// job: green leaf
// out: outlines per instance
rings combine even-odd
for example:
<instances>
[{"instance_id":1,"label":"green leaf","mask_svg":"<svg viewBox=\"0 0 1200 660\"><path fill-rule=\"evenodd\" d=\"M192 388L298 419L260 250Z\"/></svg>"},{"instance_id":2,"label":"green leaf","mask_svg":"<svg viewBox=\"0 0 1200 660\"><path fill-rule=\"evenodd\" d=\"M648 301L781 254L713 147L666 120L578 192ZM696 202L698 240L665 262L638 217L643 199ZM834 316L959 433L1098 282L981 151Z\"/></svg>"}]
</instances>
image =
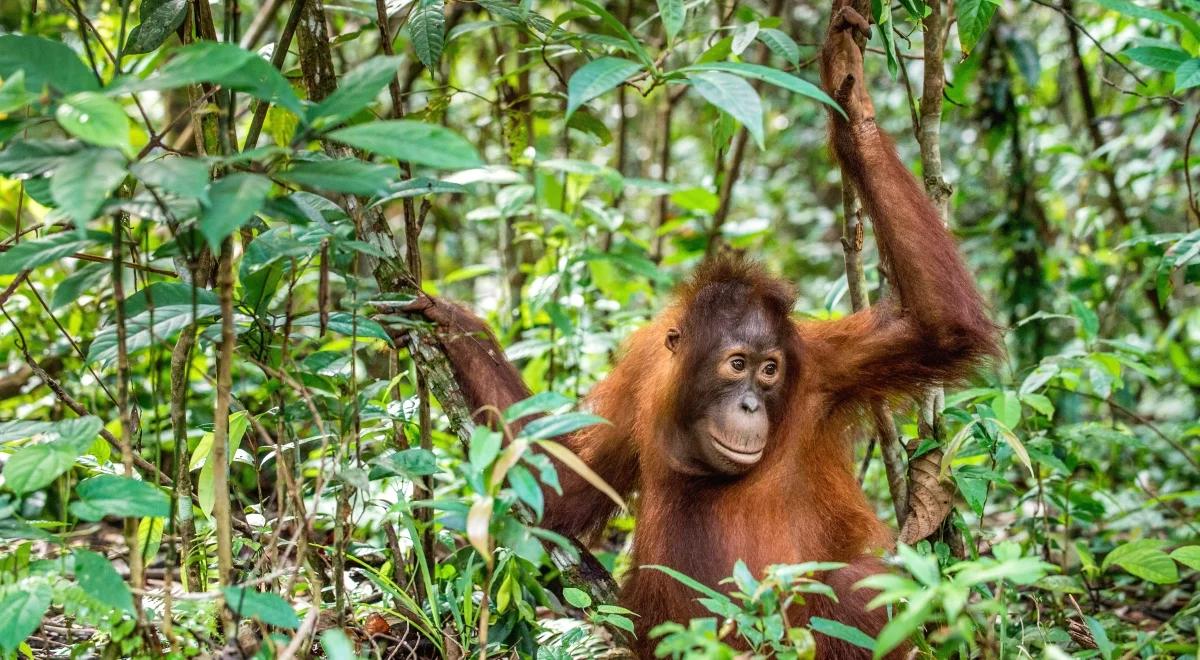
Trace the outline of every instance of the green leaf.
<instances>
[{"instance_id":1,"label":"green leaf","mask_svg":"<svg viewBox=\"0 0 1200 660\"><path fill-rule=\"evenodd\" d=\"M62 160L52 176L50 189L54 200L63 211L80 227L95 218L109 195L126 178L125 159L118 150L104 148L82 150Z\"/></svg>"},{"instance_id":2,"label":"green leaf","mask_svg":"<svg viewBox=\"0 0 1200 660\"><path fill-rule=\"evenodd\" d=\"M12 455L5 464L3 470L6 486L16 493L21 494L38 490L48 485L71 468L78 457L86 452L97 437L102 425L101 420L93 415L54 423L51 430L60 437L52 442L24 446Z\"/></svg>"},{"instance_id":3,"label":"green leaf","mask_svg":"<svg viewBox=\"0 0 1200 660\"><path fill-rule=\"evenodd\" d=\"M606 10L598 3L593 0L576 0L577 4L581 5L600 18L603 23L615 32L627 43L638 58L647 69L653 71L657 70L653 60L640 41L630 33L623 23Z\"/></svg>"},{"instance_id":4,"label":"green leaf","mask_svg":"<svg viewBox=\"0 0 1200 660\"><path fill-rule=\"evenodd\" d=\"M799 77L770 67L748 63L732 62L712 62L688 66L679 70L687 74L694 71L719 71L761 81L821 102L841 111L836 102L817 86Z\"/></svg>"},{"instance_id":5,"label":"green leaf","mask_svg":"<svg viewBox=\"0 0 1200 660\"><path fill-rule=\"evenodd\" d=\"M873 649L876 641L859 629L841 622L821 617L812 617L809 621L809 627L814 631L849 643L867 649Z\"/></svg>"},{"instance_id":6,"label":"green leaf","mask_svg":"<svg viewBox=\"0 0 1200 660\"><path fill-rule=\"evenodd\" d=\"M19 140L11 143L0 154L0 173L13 175L17 174L35 177L57 168L64 159L79 151L82 145L76 141L60 140Z\"/></svg>"},{"instance_id":7,"label":"green leaf","mask_svg":"<svg viewBox=\"0 0 1200 660\"><path fill-rule=\"evenodd\" d=\"M431 452L421 448L408 448L394 453L381 460L380 464L392 473L414 478L435 474L440 471L436 463L436 456Z\"/></svg>"},{"instance_id":8,"label":"green leaf","mask_svg":"<svg viewBox=\"0 0 1200 660\"><path fill-rule=\"evenodd\" d=\"M908 607L885 625L876 638L873 657L877 660L884 657L911 636L932 614L934 607L934 598L939 592L933 589L928 589L921 592L909 600Z\"/></svg>"},{"instance_id":9,"label":"green leaf","mask_svg":"<svg viewBox=\"0 0 1200 660\"><path fill-rule=\"evenodd\" d=\"M391 337L381 325L372 319L360 315L356 318L349 312L336 312L329 315L327 328L342 335L363 337L383 340L391 344ZM320 314L310 314L293 320L291 325L302 327L320 327Z\"/></svg>"},{"instance_id":10,"label":"green leaf","mask_svg":"<svg viewBox=\"0 0 1200 660\"><path fill-rule=\"evenodd\" d=\"M425 67L434 74L438 71L437 67L445 42L445 27L444 0L417 0L417 4L411 11L408 21L410 38L418 58Z\"/></svg>"},{"instance_id":11,"label":"green leaf","mask_svg":"<svg viewBox=\"0 0 1200 660\"><path fill-rule=\"evenodd\" d=\"M99 83L94 75L71 48L60 42L41 37L9 34L0 36L0 78L7 79L17 71L24 71L26 89L35 94L39 94L47 86L56 92L65 94L82 91L93 91L99 89Z\"/></svg>"},{"instance_id":12,"label":"green leaf","mask_svg":"<svg viewBox=\"0 0 1200 660\"><path fill-rule=\"evenodd\" d=\"M83 549L76 549L73 551L76 580L81 588L90 596L115 609L134 614L135 610L131 592L128 586L106 558L98 553Z\"/></svg>"},{"instance_id":13,"label":"green leaf","mask_svg":"<svg viewBox=\"0 0 1200 660\"><path fill-rule=\"evenodd\" d=\"M1200 58L1192 58L1179 65L1175 71L1176 81L1174 92L1177 93L1195 87L1200 86Z\"/></svg>"},{"instance_id":14,"label":"green leaf","mask_svg":"<svg viewBox=\"0 0 1200 660\"><path fill-rule=\"evenodd\" d=\"M10 113L25 107L37 99L28 92L25 85L24 71L18 70L4 80L0 87L0 113Z\"/></svg>"},{"instance_id":15,"label":"green leaf","mask_svg":"<svg viewBox=\"0 0 1200 660\"><path fill-rule=\"evenodd\" d=\"M0 601L0 612L5 613L0 619L0 651L13 652L39 626L51 603L51 588L44 582L37 582L31 586L25 585L18 589L11 589Z\"/></svg>"},{"instance_id":16,"label":"green leaf","mask_svg":"<svg viewBox=\"0 0 1200 660\"><path fill-rule=\"evenodd\" d=\"M157 48L182 24L187 12L188 0L143 0L139 7L139 17L141 22L131 30L122 54L138 54L147 53Z\"/></svg>"},{"instance_id":17,"label":"green leaf","mask_svg":"<svg viewBox=\"0 0 1200 660\"><path fill-rule=\"evenodd\" d=\"M568 101L566 115L569 118L575 110L588 101L595 98L616 87L643 67L638 63L615 57L601 57L586 64L575 72L568 82Z\"/></svg>"},{"instance_id":18,"label":"green leaf","mask_svg":"<svg viewBox=\"0 0 1200 660\"><path fill-rule=\"evenodd\" d=\"M521 432L522 436L534 439L543 439L552 438L567 434L579 429L598 424L605 424L609 423L604 418L590 413L573 412L560 415L539 418L526 425Z\"/></svg>"},{"instance_id":19,"label":"green leaf","mask_svg":"<svg viewBox=\"0 0 1200 660\"><path fill-rule=\"evenodd\" d=\"M1174 72L1180 65L1188 60L1189 56L1186 52L1173 48L1147 46L1127 49L1121 52L1136 62L1163 72Z\"/></svg>"},{"instance_id":20,"label":"green leaf","mask_svg":"<svg viewBox=\"0 0 1200 660\"><path fill-rule=\"evenodd\" d=\"M1085 615L1084 619L1091 634L1101 655L1104 660L1111 660L1115 650L1115 646L1110 641L1104 627L1095 618Z\"/></svg>"},{"instance_id":21,"label":"green leaf","mask_svg":"<svg viewBox=\"0 0 1200 660\"><path fill-rule=\"evenodd\" d=\"M61 281L55 289L51 303L51 309L57 310L71 303L78 301L85 291L97 286L106 277L111 274L111 269L107 264L99 263L87 263L79 266L76 270Z\"/></svg>"},{"instance_id":22,"label":"green leaf","mask_svg":"<svg viewBox=\"0 0 1200 660\"><path fill-rule=\"evenodd\" d=\"M53 444L37 444L21 448L8 459L4 466L3 471L6 486L16 494L22 494L38 490L48 485L72 467L78 454L73 455L58 448Z\"/></svg>"},{"instance_id":23,"label":"green leaf","mask_svg":"<svg viewBox=\"0 0 1200 660\"><path fill-rule=\"evenodd\" d=\"M255 618L266 624L294 630L299 628L300 622L291 605L277 594L259 592L249 588L238 586L223 587L226 606L241 618Z\"/></svg>"},{"instance_id":24,"label":"green leaf","mask_svg":"<svg viewBox=\"0 0 1200 660\"><path fill-rule=\"evenodd\" d=\"M222 241L237 230L254 216L264 204L271 187L270 180L260 175L238 172L229 175L211 184L208 193L209 200L198 222L199 231L206 239L213 252L219 252Z\"/></svg>"},{"instance_id":25,"label":"green leaf","mask_svg":"<svg viewBox=\"0 0 1200 660\"><path fill-rule=\"evenodd\" d=\"M206 162L194 158L169 156L155 160L135 163L130 168L133 174L146 185L180 196L207 201L207 189L210 182L209 166Z\"/></svg>"},{"instance_id":26,"label":"green leaf","mask_svg":"<svg viewBox=\"0 0 1200 660\"><path fill-rule=\"evenodd\" d=\"M995 395L992 400L991 405L997 416L997 419L1009 429L1014 429L1019 425L1021 418L1021 405L1016 393L1011 391L1006 390Z\"/></svg>"},{"instance_id":27,"label":"green leaf","mask_svg":"<svg viewBox=\"0 0 1200 660\"><path fill-rule=\"evenodd\" d=\"M763 43L774 53L794 66L799 66L801 52L798 44L786 33L781 30L773 28L765 28L758 31L756 38Z\"/></svg>"},{"instance_id":28,"label":"green leaf","mask_svg":"<svg viewBox=\"0 0 1200 660\"><path fill-rule=\"evenodd\" d=\"M126 319L126 347L131 355L150 346L153 341L163 342L169 340L177 333L195 321L217 316L221 312L218 304L198 304L194 319L192 304L180 305L156 305L152 314L148 311ZM108 326L98 332L88 350L87 363L109 363L117 357L117 338L115 326Z\"/></svg>"},{"instance_id":29,"label":"green leaf","mask_svg":"<svg viewBox=\"0 0 1200 660\"><path fill-rule=\"evenodd\" d=\"M659 565L643 565L638 568L645 570L656 570L664 573L694 590L714 600L726 605L733 605L729 597L721 593L685 574L677 570L667 566Z\"/></svg>"},{"instance_id":30,"label":"green leaf","mask_svg":"<svg viewBox=\"0 0 1200 660\"><path fill-rule=\"evenodd\" d=\"M1123 544L1116 548L1106 556L1102 564L1102 571L1114 565L1120 566L1133 575L1157 584L1172 584L1179 581L1178 569L1174 561L1162 549L1164 542L1151 539L1143 539Z\"/></svg>"},{"instance_id":31,"label":"green leaf","mask_svg":"<svg viewBox=\"0 0 1200 660\"><path fill-rule=\"evenodd\" d=\"M536 520L540 520L544 513L544 495L541 487L534 476L524 467L520 465L514 465L509 470L507 474L508 483L517 497L533 511Z\"/></svg>"},{"instance_id":32,"label":"green leaf","mask_svg":"<svg viewBox=\"0 0 1200 660\"><path fill-rule=\"evenodd\" d=\"M70 505L71 512L80 518L89 521L98 521L106 516L125 517L167 517L171 511L168 497L156 487L148 483L128 478L102 474L82 481L75 488L80 499Z\"/></svg>"},{"instance_id":33,"label":"green leaf","mask_svg":"<svg viewBox=\"0 0 1200 660\"><path fill-rule=\"evenodd\" d=\"M143 80L127 80L112 86L109 93L124 93L143 90L162 90L178 88L203 82L211 83L249 94L262 101L285 108L298 116L303 116L303 108L288 82L268 61L256 54L229 43L202 41L176 50L175 56L151 76Z\"/></svg>"},{"instance_id":34,"label":"green leaf","mask_svg":"<svg viewBox=\"0 0 1200 660\"><path fill-rule=\"evenodd\" d=\"M129 125L128 118L119 103L97 92L79 92L65 97L56 110L56 120L67 132L87 142L100 146L117 148L128 156L132 156L132 148L129 141Z\"/></svg>"},{"instance_id":35,"label":"green leaf","mask_svg":"<svg viewBox=\"0 0 1200 660\"><path fill-rule=\"evenodd\" d=\"M955 6L955 11L958 22L958 30L961 50L964 58L972 51L988 27L996 10L998 5L991 0L960 0Z\"/></svg>"},{"instance_id":36,"label":"green leaf","mask_svg":"<svg viewBox=\"0 0 1200 660\"><path fill-rule=\"evenodd\" d=\"M1157 23L1179 27L1184 27L1179 21L1164 12L1154 9L1140 6L1126 0L1096 0L1099 5L1127 16L1149 20Z\"/></svg>"},{"instance_id":37,"label":"green leaf","mask_svg":"<svg viewBox=\"0 0 1200 660\"><path fill-rule=\"evenodd\" d=\"M870 0L872 16L876 25L876 31L883 45L883 49L886 54L888 71L893 79L897 77L899 62L895 44L894 25L891 10L891 3L886 0Z\"/></svg>"},{"instance_id":38,"label":"green leaf","mask_svg":"<svg viewBox=\"0 0 1200 660\"><path fill-rule=\"evenodd\" d=\"M364 162L353 158L335 160L294 162L288 170L277 173L277 177L284 181L315 189L366 196L372 196L387 192L389 185L399 177L399 169L390 165Z\"/></svg>"},{"instance_id":39,"label":"green leaf","mask_svg":"<svg viewBox=\"0 0 1200 660\"><path fill-rule=\"evenodd\" d=\"M396 77L397 69L404 58L397 56L391 57L374 57L359 65L339 80L338 88L321 102L308 111L309 122L319 127L332 125L340 123L375 101L380 92Z\"/></svg>"},{"instance_id":40,"label":"green leaf","mask_svg":"<svg viewBox=\"0 0 1200 660\"><path fill-rule=\"evenodd\" d=\"M1174 560L1194 570L1200 570L1200 545L1182 546L1173 551L1170 555Z\"/></svg>"},{"instance_id":41,"label":"green leaf","mask_svg":"<svg viewBox=\"0 0 1200 660\"><path fill-rule=\"evenodd\" d=\"M89 230L82 236L73 231L62 232L40 239L23 241L4 252L0 252L0 274L14 274L50 263L86 249L98 243L111 241L111 234Z\"/></svg>"},{"instance_id":42,"label":"green leaf","mask_svg":"<svg viewBox=\"0 0 1200 660\"><path fill-rule=\"evenodd\" d=\"M482 426L477 426L471 434L468 451L470 465L477 470L482 470L491 465L498 455L501 447L503 437L501 433L494 431Z\"/></svg>"},{"instance_id":43,"label":"green leaf","mask_svg":"<svg viewBox=\"0 0 1200 660\"><path fill-rule=\"evenodd\" d=\"M676 36L682 28L685 22L686 16L686 9L683 0L657 0L658 11L669 42L674 42Z\"/></svg>"},{"instance_id":44,"label":"green leaf","mask_svg":"<svg viewBox=\"0 0 1200 660\"><path fill-rule=\"evenodd\" d=\"M744 126L754 138L761 149L764 145L763 112L759 95L749 83L737 76L717 71L702 71L689 74L688 79L696 91L717 108L727 113Z\"/></svg>"},{"instance_id":45,"label":"green leaf","mask_svg":"<svg viewBox=\"0 0 1200 660\"><path fill-rule=\"evenodd\" d=\"M419 165L442 169L466 169L481 166L483 162L476 149L465 139L456 133L439 125L409 120L392 120L371 122L335 130L327 135L331 139L368 152Z\"/></svg>"},{"instance_id":46,"label":"green leaf","mask_svg":"<svg viewBox=\"0 0 1200 660\"><path fill-rule=\"evenodd\" d=\"M582 609L592 606L592 599L587 593L580 589L571 587L563 588L563 597L571 606Z\"/></svg>"},{"instance_id":47,"label":"green leaf","mask_svg":"<svg viewBox=\"0 0 1200 660\"><path fill-rule=\"evenodd\" d=\"M322 633L320 637L321 646L325 653L325 657L329 660L356 660L359 656L355 653L353 645L344 631L338 628L330 628Z\"/></svg>"},{"instance_id":48,"label":"green leaf","mask_svg":"<svg viewBox=\"0 0 1200 660\"><path fill-rule=\"evenodd\" d=\"M504 412L503 417L505 422L512 422L530 415L547 413L571 404L572 400L561 394L554 392L541 392L509 406Z\"/></svg>"}]
</instances>

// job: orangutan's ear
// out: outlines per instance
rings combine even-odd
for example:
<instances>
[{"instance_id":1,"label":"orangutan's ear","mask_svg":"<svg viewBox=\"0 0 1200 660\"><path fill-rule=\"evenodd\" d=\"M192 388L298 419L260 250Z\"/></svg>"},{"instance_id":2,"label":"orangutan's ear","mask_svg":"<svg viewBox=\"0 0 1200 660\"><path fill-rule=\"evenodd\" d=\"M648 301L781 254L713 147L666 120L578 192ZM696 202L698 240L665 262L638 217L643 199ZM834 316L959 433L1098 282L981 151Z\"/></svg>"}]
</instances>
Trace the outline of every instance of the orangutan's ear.
<instances>
[{"instance_id":1,"label":"orangutan's ear","mask_svg":"<svg viewBox=\"0 0 1200 660\"><path fill-rule=\"evenodd\" d=\"M672 327L667 330L665 341L665 347L674 354L677 350L678 344L681 337L680 329Z\"/></svg>"}]
</instances>

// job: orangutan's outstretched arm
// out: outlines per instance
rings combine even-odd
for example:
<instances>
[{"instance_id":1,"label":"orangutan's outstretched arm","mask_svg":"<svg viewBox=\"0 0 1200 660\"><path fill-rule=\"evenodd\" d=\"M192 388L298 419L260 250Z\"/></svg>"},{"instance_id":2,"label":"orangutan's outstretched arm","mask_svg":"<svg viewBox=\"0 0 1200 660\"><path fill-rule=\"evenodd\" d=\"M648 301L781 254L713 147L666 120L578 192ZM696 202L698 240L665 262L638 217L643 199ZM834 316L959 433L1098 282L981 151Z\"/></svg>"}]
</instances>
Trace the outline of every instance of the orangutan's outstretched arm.
<instances>
[{"instance_id":1,"label":"orangutan's outstretched arm","mask_svg":"<svg viewBox=\"0 0 1200 660\"><path fill-rule=\"evenodd\" d=\"M981 359L999 353L998 334L946 227L920 185L901 162L889 137L876 125L873 105L865 87L861 43L869 31L869 23L844 0L837 0L821 59L822 84L844 109L847 117L830 111L831 145L846 177L858 193L874 225L876 238L895 298L841 320L808 328L817 347L826 349L829 358L822 360L822 382L836 402L860 401L875 397L915 393L926 385L959 379L969 374Z\"/></svg>"}]
</instances>

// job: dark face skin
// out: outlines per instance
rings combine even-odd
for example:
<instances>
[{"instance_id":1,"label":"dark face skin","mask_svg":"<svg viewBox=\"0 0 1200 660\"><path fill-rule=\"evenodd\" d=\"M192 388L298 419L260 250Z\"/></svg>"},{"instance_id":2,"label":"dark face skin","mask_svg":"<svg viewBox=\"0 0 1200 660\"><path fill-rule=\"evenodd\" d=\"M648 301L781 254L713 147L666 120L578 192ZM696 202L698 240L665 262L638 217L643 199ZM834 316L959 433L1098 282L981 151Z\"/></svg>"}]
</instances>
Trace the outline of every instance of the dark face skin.
<instances>
[{"instance_id":1,"label":"dark face skin","mask_svg":"<svg viewBox=\"0 0 1200 660\"><path fill-rule=\"evenodd\" d=\"M705 476L740 476L753 468L763 457L773 425L778 422L784 398L785 371L788 367L783 326L760 305L748 305L708 320L708 331L692 338L677 328L668 330L666 344L679 358L688 360L684 373L689 375L688 382L681 384L676 434L669 447L673 466L683 473Z\"/></svg>"}]
</instances>

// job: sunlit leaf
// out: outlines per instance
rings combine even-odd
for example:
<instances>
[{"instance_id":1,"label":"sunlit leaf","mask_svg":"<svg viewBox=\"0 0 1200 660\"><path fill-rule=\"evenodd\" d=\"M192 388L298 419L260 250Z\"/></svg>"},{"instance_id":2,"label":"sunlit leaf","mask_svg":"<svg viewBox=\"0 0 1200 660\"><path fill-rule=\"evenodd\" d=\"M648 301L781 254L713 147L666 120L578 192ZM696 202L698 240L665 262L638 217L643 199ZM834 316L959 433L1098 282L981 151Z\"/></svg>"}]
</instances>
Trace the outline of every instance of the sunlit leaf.
<instances>
[{"instance_id":1,"label":"sunlit leaf","mask_svg":"<svg viewBox=\"0 0 1200 660\"><path fill-rule=\"evenodd\" d=\"M444 0L416 0L416 6L412 7L408 22L408 29L413 46L418 58L425 67L432 72L436 72L445 41L445 27Z\"/></svg>"},{"instance_id":2,"label":"sunlit leaf","mask_svg":"<svg viewBox=\"0 0 1200 660\"><path fill-rule=\"evenodd\" d=\"M752 86L743 79L737 76L717 71L702 71L689 74L688 79L697 92L716 107L732 116L748 130L761 149L764 145L763 112L759 96Z\"/></svg>"},{"instance_id":3,"label":"sunlit leaf","mask_svg":"<svg viewBox=\"0 0 1200 660\"><path fill-rule=\"evenodd\" d=\"M336 130L328 134L330 139L379 155L430 167L444 169L465 169L482 165L482 160L474 146L455 132L438 125L409 120L393 120L369 122Z\"/></svg>"},{"instance_id":4,"label":"sunlit leaf","mask_svg":"<svg viewBox=\"0 0 1200 660\"><path fill-rule=\"evenodd\" d=\"M566 113L569 118L575 110L588 101L595 98L616 87L642 68L641 64L615 57L601 57L586 64L575 72L568 82L568 101Z\"/></svg>"}]
</instances>

